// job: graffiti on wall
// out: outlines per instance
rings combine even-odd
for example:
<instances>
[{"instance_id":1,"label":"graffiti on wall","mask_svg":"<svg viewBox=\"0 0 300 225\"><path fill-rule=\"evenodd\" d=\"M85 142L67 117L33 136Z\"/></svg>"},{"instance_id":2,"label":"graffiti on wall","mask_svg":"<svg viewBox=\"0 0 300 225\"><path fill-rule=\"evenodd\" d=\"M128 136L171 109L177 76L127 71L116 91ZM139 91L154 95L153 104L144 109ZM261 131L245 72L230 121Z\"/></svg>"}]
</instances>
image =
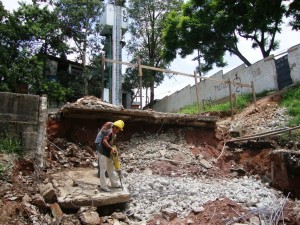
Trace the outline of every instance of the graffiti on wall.
<instances>
[{"instance_id":1,"label":"graffiti on wall","mask_svg":"<svg viewBox=\"0 0 300 225\"><path fill-rule=\"evenodd\" d=\"M234 91L239 92L241 91L241 78L236 74L235 73L235 78L233 80L234 85L233 83L233 86L237 89Z\"/></svg>"},{"instance_id":2,"label":"graffiti on wall","mask_svg":"<svg viewBox=\"0 0 300 225\"><path fill-rule=\"evenodd\" d=\"M240 92L241 90L241 78L237 75L239 74L235 74L235 78L233 80L233 87L235 87L235 92ZM216 92L217 91L221 91L227 89L229 89L229 87L228 83L221 83L221 84L214 86Z\"/></svg>"},{"instance_id":3,"label":"graffiti on wall","mask_svg":"<svg viewBox=\"0 0 300 225\"><path fill-rule=\"evenodd\" d=\"M228 89L228 83L221 83L218 85L214 86L216 92L217 91L221 91L227 89Z\"/></svg>"},{"instance_id":4,"label":"graffiti on wall","mask_svg":"<svg viewBox=\"0 0 300 225\"><path fill-rule=\"evenodd\" d=\"M256 68L256 69L249 70L249 74L255 79L259 79L257 78L261 77L261 72L260 68Z\"/></svg>"}]
</instances>

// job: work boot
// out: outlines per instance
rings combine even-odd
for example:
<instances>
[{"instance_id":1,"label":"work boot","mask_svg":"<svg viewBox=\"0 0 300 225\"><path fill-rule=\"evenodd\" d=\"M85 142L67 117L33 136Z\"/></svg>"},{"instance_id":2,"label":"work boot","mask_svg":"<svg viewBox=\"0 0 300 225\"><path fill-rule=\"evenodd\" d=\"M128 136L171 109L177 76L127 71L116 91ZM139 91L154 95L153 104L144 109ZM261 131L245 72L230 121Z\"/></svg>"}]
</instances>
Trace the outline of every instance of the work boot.
<instances>
[{"instance_id":1,"label":"work boot","mask_svg":"<svg viewBox=\"0 0 300 225\"><path fill-rule=\"evenodd\" d=\"M105 192L111 192L111 190L109 188L105 187L100 187L101 190Z\"/></svg>"}]
</instances>

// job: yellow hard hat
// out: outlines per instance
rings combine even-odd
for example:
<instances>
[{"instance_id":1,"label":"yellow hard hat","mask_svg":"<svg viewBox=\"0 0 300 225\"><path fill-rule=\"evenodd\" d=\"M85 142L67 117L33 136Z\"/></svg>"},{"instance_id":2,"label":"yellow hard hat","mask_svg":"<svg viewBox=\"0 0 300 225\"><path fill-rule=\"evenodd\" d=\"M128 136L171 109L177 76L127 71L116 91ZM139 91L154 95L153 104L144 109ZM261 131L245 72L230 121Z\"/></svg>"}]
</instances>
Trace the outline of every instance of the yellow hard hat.
<instances>
[{"instance_id":1,"label":"yellow hard hat","mask_svg":"<svg viewBox=\"0 0 300 225\"><path fill-rule=\"evenodd\" d=\"M121 131L123 131L124 125L125 125L123 121L122 120L118 120L114 122L113 125L114 126L118 127L118 129L119 127Z\"/></svg>"}]
</instances>

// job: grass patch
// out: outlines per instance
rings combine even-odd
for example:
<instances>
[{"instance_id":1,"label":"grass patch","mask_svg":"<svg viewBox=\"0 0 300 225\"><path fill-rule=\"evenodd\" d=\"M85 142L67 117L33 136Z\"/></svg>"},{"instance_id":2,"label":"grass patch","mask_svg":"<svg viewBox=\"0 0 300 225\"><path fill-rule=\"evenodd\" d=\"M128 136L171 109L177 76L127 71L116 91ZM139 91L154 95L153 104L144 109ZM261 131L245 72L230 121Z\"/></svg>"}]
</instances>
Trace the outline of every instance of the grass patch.
<instances>
[{"instance_id":1,"label":"grass patch","mask_svg":"<svg viewBox=\"0 0 300 225\"><path fill-rule=\"evenodd\" d=\"M293 126L294 125L300 125L300 86L298 83L298 85L285 91L283 95L283 99L281 103L281 106L286 107L288 111L289 115L293 118L289 121L289 125Z\"/></svg>"},{"instance_id":2,"label":"grass patch","mask_svg":"<svg viewBox=\"0 0 300 225\"><path fill-rule=\"evenodd\" d=\"M250 104L251 102L252 104L252 94L245 94L247 95L243 95L237 96L237 107L234 100L233 102L233 106L235 110L240 111ZM229 111L230 109L230 104L229 99L227 102L216 104L214 104L210 106L206 106L204 110L203 107L201 104L201 112L212 112ZM185 114L197 114L198 112L198 108L196 102L195 104L184 107L178 111L178 113ZM266 95L267 91L266 93L260 95Z\"/></svg>"},{"instance_id":3,"label":"grass patch","mask_svg":"<svg viewBox=\"0 0 300 225\"><path fill-rule=\"evenodd\" d=\"M0 137L0 152L3 153L14 153L19 155L22 154L22 148L21 141L17 138L13 137L6 133L4 136Z\"/></svg>"}]
</instances>

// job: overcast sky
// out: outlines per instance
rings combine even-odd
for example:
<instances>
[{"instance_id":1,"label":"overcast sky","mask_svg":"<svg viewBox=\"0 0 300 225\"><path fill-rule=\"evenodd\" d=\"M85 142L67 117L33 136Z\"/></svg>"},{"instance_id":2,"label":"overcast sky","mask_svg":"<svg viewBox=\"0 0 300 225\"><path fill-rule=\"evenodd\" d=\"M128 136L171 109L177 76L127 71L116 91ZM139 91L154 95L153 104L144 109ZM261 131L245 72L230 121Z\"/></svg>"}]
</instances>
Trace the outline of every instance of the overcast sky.
<instances>
[{"instance_id":1,"label":"overcast sky","mask_svg":"<svg viewBox=\"0 0 300 225\"><path fill-rule=\"evenodd\" d=\"M160 99L183 88L189 84L194 84L194 80L195 79L176 75L170 79L166 78L162 85L155 89L155 98ZM295 45L300 44L300 31L296 32L291 30L291 29L287 24L288 20L286 20L286 24L283 28L281 33L276 36L280 43L279 50L271 53L275 55L285 51L289 48ZM196 55L190 56L184 59L178 58L172 63L170 69L176 71L193 74L195 69L197 65L197 61L191 61ZM251 47L251 41L246 41L241 39L239 46L240 51L245 55L248 60L252 63L256 62L262 59L262 56L259 49L253 50ZM242 64L242 61L238 57L234 56L230 56L227 53L225 59L228 65L223 68L215 68L205 76L210 76L221 70L225 73L229 71ZM2 0L5 9L12 11L18 7L18 0ZM129 61L126 54L127 53L123 54L124 61ZM21 0L21 2L31 2L31 0Z\"/></svg>"}]
</instances>

